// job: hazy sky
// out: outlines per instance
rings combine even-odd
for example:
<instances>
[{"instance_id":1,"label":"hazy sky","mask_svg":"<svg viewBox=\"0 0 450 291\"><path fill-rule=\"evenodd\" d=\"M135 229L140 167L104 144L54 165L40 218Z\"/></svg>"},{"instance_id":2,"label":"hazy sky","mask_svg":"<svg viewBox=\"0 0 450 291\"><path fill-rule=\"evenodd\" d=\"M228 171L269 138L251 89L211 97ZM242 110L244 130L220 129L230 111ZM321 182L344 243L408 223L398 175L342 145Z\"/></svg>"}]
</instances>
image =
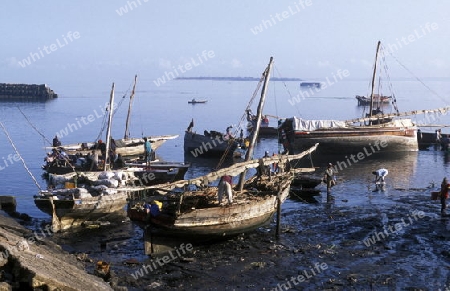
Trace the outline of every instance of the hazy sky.
<instances>
[{"instance_id":1,"label":"hazy sky","mask_svg":"<svg viewBox=\"0 0 450 291\"><path fill-rule=\"evenodd\" d=\"M2 15L0 19L1 50L0 57L0 82L31 83L46 83L58 88L69 86L89 89L92 84L109 84L115 80L131 80L136 72L151 87L159 77L169 79L177 75L184 76L259 76L271 57L275 57L276 77L325 78L340 70L349 70L351 78L369 78L378 39L403 64L419 77L450 77L450 2L446 0L427 1L415 0L340 0L254 1L230 0L226 1L200 0L182 1L126 0L90 1L82 0L72 1L50 0L44 1L4 0L2 4ZM391 64L392 77L411 76L398 65Z\"/></svg>"}]
</instances>

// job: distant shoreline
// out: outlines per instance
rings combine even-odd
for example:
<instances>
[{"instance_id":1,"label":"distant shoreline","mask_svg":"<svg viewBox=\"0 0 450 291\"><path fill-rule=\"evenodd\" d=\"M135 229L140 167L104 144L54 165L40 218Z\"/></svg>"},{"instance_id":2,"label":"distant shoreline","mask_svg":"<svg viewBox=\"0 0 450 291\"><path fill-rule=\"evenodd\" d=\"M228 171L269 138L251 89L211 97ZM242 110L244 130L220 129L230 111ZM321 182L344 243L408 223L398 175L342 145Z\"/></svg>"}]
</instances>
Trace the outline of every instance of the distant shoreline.
<instances>
[{"instance_id":1,"label":"distant shoreline","mask_svg":"<svg viewBox=\"0 0 450 291\"><path fill-rule=\"evenodd\" d=\"M249 77L178 77L174 79L177 80L203 80L224 81L259 81L260 79L261 78ZM273 81L303 81L302 79L298 78L280 78L274 77L270 79Z\"/></svg>"}]
</instances>

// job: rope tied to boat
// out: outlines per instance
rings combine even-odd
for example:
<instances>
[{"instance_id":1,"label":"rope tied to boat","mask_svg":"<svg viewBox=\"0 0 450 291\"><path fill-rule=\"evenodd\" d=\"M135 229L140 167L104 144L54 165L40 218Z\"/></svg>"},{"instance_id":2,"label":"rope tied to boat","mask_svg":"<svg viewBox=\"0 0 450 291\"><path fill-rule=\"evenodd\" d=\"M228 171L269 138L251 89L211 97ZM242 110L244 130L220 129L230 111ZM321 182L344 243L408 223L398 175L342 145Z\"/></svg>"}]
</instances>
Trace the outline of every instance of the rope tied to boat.
<instances>
[{"instance_id":1,"label":"rope tied to boat","mask_svg":"<svg viewBox=\"0 0 450 291\"><path fill-rule=\"evenodd\" d=\"M41 192L42 190L42 189L36 179L27 166L24 160L17 149L8 132L2 122L0 122L0 126L1 126L3 130L11 145L22 162L24 167L33 180L35 184Z\"/></svg>"}]
</instances>

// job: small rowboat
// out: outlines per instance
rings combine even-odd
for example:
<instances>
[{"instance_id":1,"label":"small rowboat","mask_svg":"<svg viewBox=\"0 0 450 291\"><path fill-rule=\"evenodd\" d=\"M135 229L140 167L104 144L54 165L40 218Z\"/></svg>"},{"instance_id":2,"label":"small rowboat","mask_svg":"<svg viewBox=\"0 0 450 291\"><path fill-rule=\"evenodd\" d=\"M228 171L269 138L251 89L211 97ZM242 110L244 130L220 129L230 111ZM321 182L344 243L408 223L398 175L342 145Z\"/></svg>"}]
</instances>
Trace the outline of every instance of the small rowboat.
<instances>
[{"instance_id":1,"label":"small rowboat","mask_svg":"<svg viewBox=\"0 0 450 291\"><path fill-rule=\"evenodd\" d=\"M193 99L188 101L188 104L194 104L203 103L207 103L207 100L196 100L195 98Z\"/></svg>"}]
</instances>

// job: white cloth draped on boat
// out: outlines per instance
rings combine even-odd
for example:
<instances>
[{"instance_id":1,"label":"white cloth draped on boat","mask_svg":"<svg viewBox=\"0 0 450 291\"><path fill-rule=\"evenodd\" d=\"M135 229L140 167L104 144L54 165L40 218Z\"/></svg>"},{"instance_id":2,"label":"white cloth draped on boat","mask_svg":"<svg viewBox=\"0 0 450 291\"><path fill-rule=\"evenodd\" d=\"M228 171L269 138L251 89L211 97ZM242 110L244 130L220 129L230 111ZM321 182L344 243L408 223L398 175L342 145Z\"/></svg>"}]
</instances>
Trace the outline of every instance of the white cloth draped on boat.
<instances>
[{"instance_id":1,"label":"white cloth draped on boat","mask_svg":"<svg viewBox=\"0 0 450 291\"><path fill-rule=\"evenodd\" d=\"M300 118L294 117L292 119L293 124L293 129L297 131L313 131L322 128L342 128L346 127L346 125L344 121L334 120L305 120Z\"/></svg>"}]
</instances>

